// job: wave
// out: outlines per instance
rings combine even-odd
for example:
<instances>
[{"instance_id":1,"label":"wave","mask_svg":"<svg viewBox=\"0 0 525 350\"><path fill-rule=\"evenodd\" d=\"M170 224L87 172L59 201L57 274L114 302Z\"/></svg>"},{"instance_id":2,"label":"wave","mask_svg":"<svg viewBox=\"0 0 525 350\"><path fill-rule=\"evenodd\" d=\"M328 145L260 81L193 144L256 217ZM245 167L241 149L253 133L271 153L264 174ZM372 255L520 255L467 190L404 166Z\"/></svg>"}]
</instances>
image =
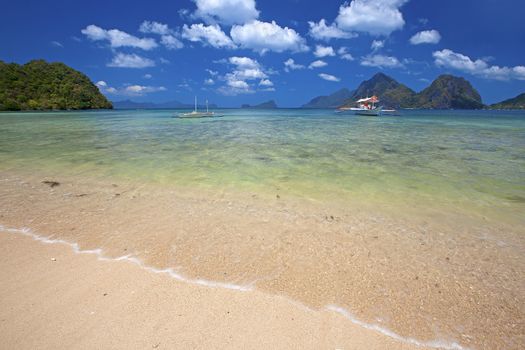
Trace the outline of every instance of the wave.
<instances>
[{"instance_id":1,"label":"wave","mask_svg":"<svg viewBox=\"0 0 525 350\"><path fill-rule=\"evenodd\" d=\"M192 284L213 288L221 288L239 291L240 292L246 292L255 290L255 282L245 285L241 285L209 280L189 278L177 272L173 268L160 269L146 265L139 259L131 255L125 255L114 258L104 256L102 248L93 249L89 250L80 248L79 244L60 239L55 239L37 234L28 228L11 228L0 225L0 231L15 234L19 234L30 237L35 240L47 244L59 244L66 245L72 248L73 252L77 254L91 254L96 255L98 260L105 261L126 261L134 264L147 271L159 274L165 274L179 281ZM401 342L422 347L450 350L470 350L454 341L437 340L425 341L418 340L410 337L404 337L388 329L376 324L367 323L356 318L351 312L344 308L336 305L326 305L324 309L341 315L352 323L366 329L374 331ZM280 296L292 303L312 311L316 311L295 300Z\"/></svg>"}]
</instances>

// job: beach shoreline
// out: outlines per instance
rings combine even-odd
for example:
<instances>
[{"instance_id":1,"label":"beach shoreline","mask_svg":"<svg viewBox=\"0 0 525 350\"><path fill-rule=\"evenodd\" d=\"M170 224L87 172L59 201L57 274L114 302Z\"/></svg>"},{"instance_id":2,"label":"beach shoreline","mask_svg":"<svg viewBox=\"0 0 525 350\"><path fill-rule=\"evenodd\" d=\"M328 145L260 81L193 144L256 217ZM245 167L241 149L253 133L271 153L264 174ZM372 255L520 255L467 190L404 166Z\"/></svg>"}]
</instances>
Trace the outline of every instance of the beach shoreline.
<instances>
[{"instance_id":1,"label":"beach shoreline","mask_svg":"<svg viewBox=\"0 0 525 350\"><path fill-rule=\"evenodd\" d=\"M3 286L0 292L0 308L2 316L0 324L0 335L6 348L29 349L101 348L130 349L191 347L196 348L267 348L280 349L299 348L306 349L329 348L379 349L420 349L424 347L397 340L378 331L354 324L335 311L326 310L316 311L281 297L268 295L254 290L242 291L178 281L163 273L153 273L135 263L122 259L118 261L103 258L98 252L74 251L64 242L37 240L34 234L28 236L28 231L18 231L2 228L0 234L0 277Z\"/></svg>"},{"instance_id":2,"label":"beach shoreline","mask_svg":"<svg viewBox=\"0 0 525 350\"><path fill-rule=\"evenodd\" d=\"M448 226L430 222L392 221L391 217L350 207L345 210L313 203L302 205L287 198L276 199L270 203L247 195L243 198L225 193L190 191L173 187L152 187L145 184L119 183L87 177L55 177L4 172L0 188L0 222L5 228L26 229L40 237L77 244L77 249L103 254L106 258L135 261L156 271L165 271L184 280L203 285L239 289L245 288L298 303L318 312L336 311L350 324L349 315L361 327L369 327L399 339L415 339L422 344L450 344L442 348L476 347L489 349L492 343L502 345L503 334L514 337L508 348L523 341L519 336L520 312L519 273L524 268L517 258L519 237L485 223L479 229L463 227L464 232L448 232ZM498 325L489 330L485 325L498 321ZM478 244L477 235L488 233ZM505 284L508 291L498 295ZM479 272L483 273L485 281L479 280ZM499 264L489 264L494 258ZM508 275L513 268L516 275Z\"/></svg>"}]
</instances>

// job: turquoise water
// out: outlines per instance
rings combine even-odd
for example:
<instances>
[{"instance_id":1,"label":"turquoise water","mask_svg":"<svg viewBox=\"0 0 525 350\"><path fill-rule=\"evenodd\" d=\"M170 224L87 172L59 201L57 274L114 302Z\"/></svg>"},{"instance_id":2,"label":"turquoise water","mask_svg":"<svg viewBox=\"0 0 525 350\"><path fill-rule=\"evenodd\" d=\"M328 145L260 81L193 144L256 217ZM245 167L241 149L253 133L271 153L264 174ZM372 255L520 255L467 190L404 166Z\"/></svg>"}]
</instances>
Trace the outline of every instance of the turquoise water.
<instances>
[{"instance_id":1,"label":"turquoise water","mask_svg":"<svg viewBox=\"0 0 525 350\"><path fill-rule=\"evenodd\" d=\"M74 175L105 177L120 177L132 180L193 186L295 196L319 200L361 200L418 205L422 203L484 210L512 208L515 212L525 208L525 112L485 111L403 111L401 116L367 117L336 114L329 110L224 110L225 116L221 118L192 120L172 118L176 111L165 110L20 113L0 113L0 171L54 171Z\"/></svg>"}]
</instances>

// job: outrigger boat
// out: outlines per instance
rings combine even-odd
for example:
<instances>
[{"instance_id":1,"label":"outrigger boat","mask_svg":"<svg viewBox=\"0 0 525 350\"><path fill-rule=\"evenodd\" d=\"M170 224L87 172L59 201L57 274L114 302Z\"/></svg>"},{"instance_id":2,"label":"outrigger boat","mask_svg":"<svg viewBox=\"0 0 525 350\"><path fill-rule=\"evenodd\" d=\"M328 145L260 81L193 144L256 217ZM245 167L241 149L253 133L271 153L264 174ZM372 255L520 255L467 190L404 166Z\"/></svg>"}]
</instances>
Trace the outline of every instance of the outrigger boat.
<instances>
[{"instance_id":1,"label":"outrigger boat","mask_svg":"<svg viewBox=\"0 0 525 350\"><path fill-rule=\"evenodd\" d=\"M208 100L206 100L206 112L198 112L197 107L197 98L195 95L195 102L194 109L192 112L186 113L181 113L177 116L180 118L194 118L215 117L219 117L223 115L216 114L215 112L210 112L208 108Z\"/></svg>"},{"instance_id":2,"label":"outrigger boat","mask_svg":"<svg viewBox=\"0 0 525 350\"><path fill-rule=\"evenodd\" d=\"M375 104L379 102L378 96L373 95L375 96L360 99L356 102L359 107L351 107L350 110L355 112L356 115L373 116L381 116L383 108L382 106L376 106Z\"/></svg>"}]
</instances>

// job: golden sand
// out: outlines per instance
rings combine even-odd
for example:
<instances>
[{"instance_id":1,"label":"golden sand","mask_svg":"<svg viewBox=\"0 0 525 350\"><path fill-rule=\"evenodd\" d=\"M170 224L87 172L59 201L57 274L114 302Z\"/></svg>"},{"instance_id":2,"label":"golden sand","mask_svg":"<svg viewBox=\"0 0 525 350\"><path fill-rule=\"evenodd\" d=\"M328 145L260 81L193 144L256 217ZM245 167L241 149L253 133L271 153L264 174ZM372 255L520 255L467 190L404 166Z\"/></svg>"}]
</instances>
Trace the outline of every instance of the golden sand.
<instances>
[{"instance_id":1,"label":"golden sand","mask_svg":"<svg viewBox=\"0 0 525 350\"><path fill-rule=\"evenodd\" d=\"M198 289L210 297L185 310L194 317L208 307L208 314L220 330L212 343L235 347L266 344L253 339L267 339L274 343L272 322L258 324L258 318L235 320L233 342L224 344L223 306L238 306L238 313L251 305L251 295L264 295L265 303L255 304L249 313L271 311L273 317L285 317L292 305L282 306L285 300L295 300L315 310L326 310L327 305L335 305L349 311L360 321L393 331L401 337L418 339L422 343L460 344L464 347L520 349L525 346L524 226L482 220L445 212L422 212L417 217L362 207L355 204L342 205L301 201L290 198L261 198L257 195L208 192L164 186L160 187L83 178L62 178L4 173L0 183L0 224L15 228L28 227L40 235L78 243L82 249L101 249L108 258L130 255L153 267L170 268L189 279L200 279L253 287L256 294L240 294L239 303L222 304L235 292L215 289L210 291L187 285L186 296ZM137 272L135 267L103 264L106 276L91 276L93 257L76 256L55 278L66 294L70 285L88 289L104 281L117 279L108 284L123 294L149 284L143 280L162 278L141 272L137 282L132 276ZM341 315L326 311L302 315L300 333L283 334L285 347L338 347L336 339L352 340L357 326ZM143 292L137 297L127 295L113 302L121 307L132 308L135 302L162 310L181 283L161 280L161 292ZM171 321L173 309L168 308L158 319L148 314L142 317L136 309L132 317L137 317L149 327L155 327L169 340L171 325L163 332L162 327ZM85 321L84 333L93 338L104 328ZM394 348L367 339L352 348ZM188 331L189 346L211 344ZM245 322L255 325L257 335L239 335ZM121 322L104 311L102 324ZM35 255L28 253L26 270L31 271L30 264L38 265ZM9 280L9 262L2 266L2 282ZM195 328L202 332L212 332L202 319ZM37 274L30 274L25 283L38 283ZM155 346L155 340L139 332L135 337L146 339ZM43 179L61 182L57 187L42 183ZM23 303L12 291L12 302ZM47 294L31 296L27 295L42 301ZM120 269L125 269L124 277L118 277ZM77 324L77 330L82 333L83 325ZM133 333L132 327L121 331ZM97 307L103 309L104 298Z\"/></svg>"}]
</instances>

